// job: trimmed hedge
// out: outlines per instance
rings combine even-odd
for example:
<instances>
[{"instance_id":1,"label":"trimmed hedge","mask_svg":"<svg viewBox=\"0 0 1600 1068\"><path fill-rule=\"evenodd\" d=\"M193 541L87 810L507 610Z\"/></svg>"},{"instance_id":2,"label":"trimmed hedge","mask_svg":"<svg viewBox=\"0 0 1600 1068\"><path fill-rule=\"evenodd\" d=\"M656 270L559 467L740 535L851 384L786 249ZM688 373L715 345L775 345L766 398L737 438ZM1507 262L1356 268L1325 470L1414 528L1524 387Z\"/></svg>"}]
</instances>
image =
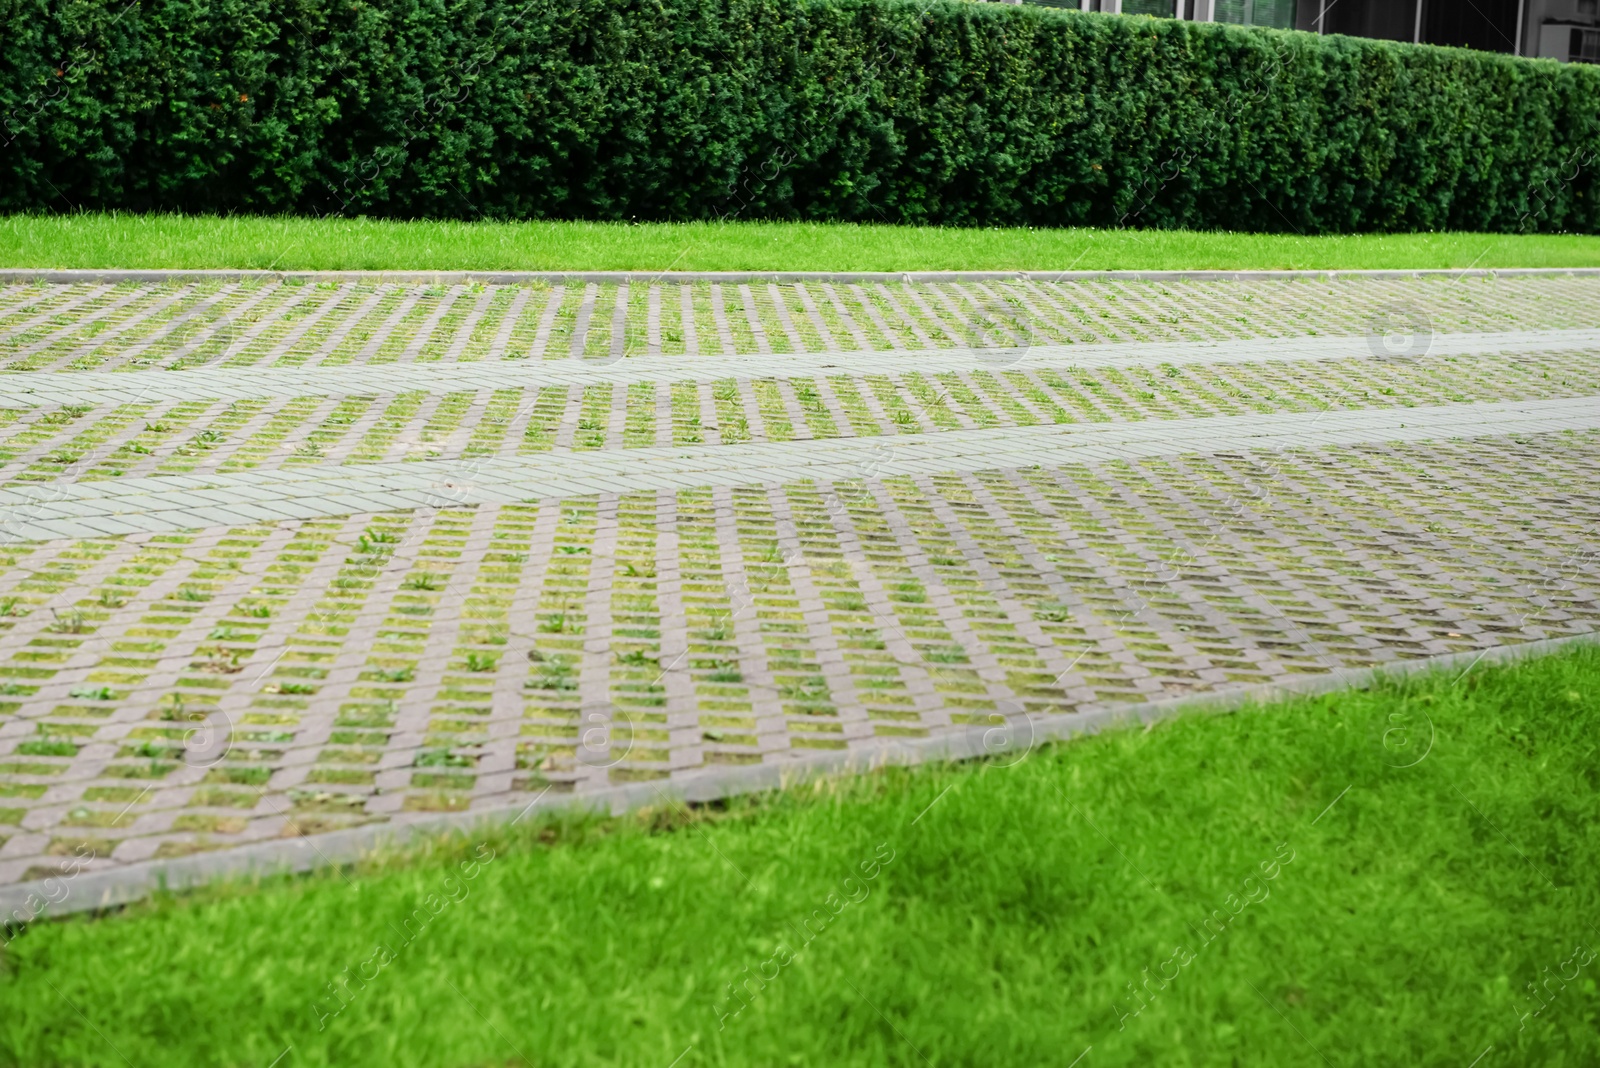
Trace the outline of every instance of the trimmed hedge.
<instances>
[{"instance_id":1,"label":"trimmed hedge","mask_svg":"<svg viewBox=\"0 0 1600 1068\"><path fill-rule=\"evenodd\" d=\"M1457 50L1152 19L942 0L6 0L0 17L0 211L106 209L443 217L673 219L739 216L975 225L1126 225L1254 230L1600 230L1594 167L1600 163L1600 69Z\"/></svg>"}]
</instances>

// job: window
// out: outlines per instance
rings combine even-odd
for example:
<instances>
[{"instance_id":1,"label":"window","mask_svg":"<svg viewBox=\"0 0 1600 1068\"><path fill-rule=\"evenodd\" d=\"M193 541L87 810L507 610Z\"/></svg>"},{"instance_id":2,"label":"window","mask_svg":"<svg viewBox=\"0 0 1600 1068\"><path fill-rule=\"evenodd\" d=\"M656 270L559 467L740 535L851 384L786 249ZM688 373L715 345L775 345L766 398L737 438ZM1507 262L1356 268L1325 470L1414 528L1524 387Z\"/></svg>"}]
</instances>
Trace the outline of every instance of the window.
<instances>
[{"instance_id":1,"label":"window","mask_svg":"<svg viewBox=\"0 0 1600 1068\"><path fill-rule=\"evenodd\" d=\"M1122 9L1123 14L1139 14L1170 18L1174 16L1175 12L1174 0L1123 0Z\"/></svg>"},{"instance_id":2,"label":"window","mask_svg":"<svg viewBox=\"0 0 1600 1068\"><path fill-rule=\"evenodd\" d=\"M1263 26L1281 29L1293 29L1295 24L1295 0L1215 0L1215 21L1242 25Z\"/></svg>"},{"instance_id":3,"label":"window","mask_svg":"<svg viewBox=\"0 0 1600 1068\"><path fill-rule=\"evenodd\" d=\"M1569 52L1569 62L1600 63L1600 30L1588 30L1573 28L1570 35Z\"/></svg>"}]
</instances>

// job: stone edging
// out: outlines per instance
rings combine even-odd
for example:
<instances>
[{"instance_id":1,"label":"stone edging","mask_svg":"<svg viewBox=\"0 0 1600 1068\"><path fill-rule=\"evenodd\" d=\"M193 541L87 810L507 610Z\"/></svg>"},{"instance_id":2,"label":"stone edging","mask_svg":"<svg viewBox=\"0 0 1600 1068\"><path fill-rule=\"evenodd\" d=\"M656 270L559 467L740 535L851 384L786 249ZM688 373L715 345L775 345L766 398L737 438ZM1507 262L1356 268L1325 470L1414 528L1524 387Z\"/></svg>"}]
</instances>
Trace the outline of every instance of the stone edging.
<instances>
[{"instance_id":1,"label":"stone edging","mask_svg":"<svg viewBox=\"0 0 1600 1068\"><path fill-rule=\"evenodd\" d=\"M583 809L620 813L665 799L700 803L739 794L791 787L819 776L864 771L884 765L914 765L940 760L958 760L1028 749L1042 741L1060 741L1133 722L1152 723L1189 712L1228 712L1250 704L1368 685L1380 678L1513 662L1580 645L1600 644L1600 631L1454 654L1294 678L1278 683L1027 721L1027 738L1018 738L1023 721L924 739L910 739L871 751L826 753L784 764L731 766L677 781L633 784L546 800L543 794L525 805L364 826L305 838L275 840L169 860L143 862L77 876L0 886L0 923L16 923L114 907L140 900L160 888L177 890L223 879L243 880L353 862L379 849L398 847L424 836L466 832L474 827L517 821L531 812ZM65 885L66 898L51 903Z\"/></svg>"},{"instance_id":2,"label":"stone edging","mask_svg":"<svg viewBox=\"0 0 1600 1068\"><path fill-rule=\"evenodd\" d=\"M493 284L561 283L812 282L826 283L1030 281L1036 282L1329 280L1347 278L1386 279L1440 277L1600 276L1600 268L1496 268L1389 270L1235 270L968 271L852 272L767 271L694 272L684 271L327 271L0 268L0 284L31 282L49 284L265 280L344 283L351 282L455 285L472 283Z\"/></svg>"}]
</instances>

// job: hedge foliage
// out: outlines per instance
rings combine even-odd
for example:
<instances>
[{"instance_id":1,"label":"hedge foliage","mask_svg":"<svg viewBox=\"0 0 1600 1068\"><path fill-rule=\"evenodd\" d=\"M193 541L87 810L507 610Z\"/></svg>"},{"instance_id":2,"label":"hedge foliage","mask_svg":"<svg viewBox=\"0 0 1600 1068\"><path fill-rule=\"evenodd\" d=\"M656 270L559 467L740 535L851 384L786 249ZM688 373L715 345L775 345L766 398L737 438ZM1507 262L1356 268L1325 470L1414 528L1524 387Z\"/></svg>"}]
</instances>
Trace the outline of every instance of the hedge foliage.
<instances>
[{"instance_id":1,"label":"hedge foliage","mask_svg":"<svg viewBox=\"0 0 1600 1068\"><path fill-rule=\"evenodd\" d=\"M1599 230L1600 69L1449 49L954 0L0 0L0 210L112 209L442 217L652 219L763 217L981 225L1126 225L1254 230Z\"/></svg>"}]
</instances>

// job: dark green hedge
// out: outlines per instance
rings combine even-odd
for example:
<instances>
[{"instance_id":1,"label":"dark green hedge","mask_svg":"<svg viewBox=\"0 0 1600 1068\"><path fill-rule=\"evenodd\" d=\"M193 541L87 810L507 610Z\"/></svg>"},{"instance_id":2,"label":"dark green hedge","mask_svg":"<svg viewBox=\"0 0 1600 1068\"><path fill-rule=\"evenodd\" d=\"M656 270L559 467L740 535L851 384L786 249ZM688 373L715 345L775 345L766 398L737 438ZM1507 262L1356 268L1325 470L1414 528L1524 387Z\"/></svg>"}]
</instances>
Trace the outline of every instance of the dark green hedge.
<instances>
[{"instance_id":1,"label":"dark green hedge","mask_svg":"<svg viewBox=\"0 0 1600 1068\"><path fill-rule=\"evenodd\" d=\"M127 0L0 0L0 210L108 209L533 218L675 219L726 216L998 225L1130 225L1257 230L1600 230L1594 167L1600 166L1600 69L1363 40L946 0Z\"/></svg>"}]
</instances>

